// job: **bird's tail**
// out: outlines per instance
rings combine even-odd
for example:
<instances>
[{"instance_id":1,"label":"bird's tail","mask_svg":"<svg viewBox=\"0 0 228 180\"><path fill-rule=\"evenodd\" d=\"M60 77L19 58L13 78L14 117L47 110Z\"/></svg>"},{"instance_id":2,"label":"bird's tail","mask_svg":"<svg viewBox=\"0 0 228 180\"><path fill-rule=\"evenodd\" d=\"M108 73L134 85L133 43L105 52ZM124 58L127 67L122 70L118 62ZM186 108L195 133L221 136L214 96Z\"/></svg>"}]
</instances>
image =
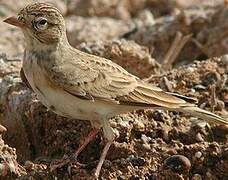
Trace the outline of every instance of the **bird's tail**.
<instances>
[{"instance_id":1,"label":"bird's tail","mask_svg":"<svg viewBox=\"0 0 228 180\"><path fill-rule=\"evenodd\" d=\"M211 124L217 124L228 125L228 119L221 117L213 113L202 109L196 106L188 106L184 107L182 106L181 108L175 109L177 111L190 114L200 118L206 121Z\"/></svg>"},{"instance_id":2,"label":"bird's tail","mask_svg":"<svg viewBox=\"0 0 228 180\"><path fill-rule=\"evenodd\" d=\"M128 106L133 106L134 110L142 108L144 109L147 108L154 108L158 109L176 111L190 114L191 115L198 117L210 123L216 123L226 125L228 125L228 120L213 113L202 109L198 107L195 105L196 101L195 99L174 93L165 92L163 91L159 88L145 83L141 81L137 82L139 83L137 87L127 95L123 97L118 99L120 103L130 105Z\"/></svg>"}]
</instances>

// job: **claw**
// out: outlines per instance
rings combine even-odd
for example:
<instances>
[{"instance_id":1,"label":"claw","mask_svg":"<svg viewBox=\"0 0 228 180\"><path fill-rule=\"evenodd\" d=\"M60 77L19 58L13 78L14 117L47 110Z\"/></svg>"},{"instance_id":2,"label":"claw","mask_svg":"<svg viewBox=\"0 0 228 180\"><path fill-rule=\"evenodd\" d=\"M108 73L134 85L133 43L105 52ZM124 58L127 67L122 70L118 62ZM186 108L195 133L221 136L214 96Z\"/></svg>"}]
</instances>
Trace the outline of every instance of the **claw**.
<instances>
[{"instance_id":1,"label":"claw","mask_svg":"<svg viewBox=\"0 0 228 180\"><path fill-rule=\"evenodd\" d=\"M79 147L71 157L66 156L61 159L57 160L53 163L51 163L50 168L51 171L53 171L64 166L68 165L68 171L71 171L71 168L74 167L79 168L83 168L87 166L86 164L82 164L77 161L77 158L78 156L81 152L88 144L88 143L94 139L100 130L95 128L89 133L88 137L86 137L84 141L83 140Z\"/></svg>"},{"instance_id":2,"label":"claw","mask_svg":"<svg viewBox=\"0 0 228 180\"><path fill-rule=\"evenodd\" d=\"M50 167L50 171L53 171L60 168L64 167L64 166L68 165L68 172L69 170L69 169L74 168L76 168L77 169L86 167L86 164L83 164L77 161L77 158L74 156L72 156L67 158L65 157L64 157L61 159L54 161L56 162L51 163Z\"/></svg>"}]
</instances>

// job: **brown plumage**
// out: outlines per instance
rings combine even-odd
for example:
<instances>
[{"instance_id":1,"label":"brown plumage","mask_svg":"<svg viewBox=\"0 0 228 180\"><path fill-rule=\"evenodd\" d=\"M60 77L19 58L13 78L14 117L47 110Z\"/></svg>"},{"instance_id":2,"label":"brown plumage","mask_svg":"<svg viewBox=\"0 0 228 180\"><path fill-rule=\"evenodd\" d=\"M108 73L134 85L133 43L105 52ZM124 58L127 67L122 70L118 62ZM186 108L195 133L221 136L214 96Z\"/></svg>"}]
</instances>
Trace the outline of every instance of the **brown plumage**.
<instances>
[{"instance_id":1,"label":"brown plumage","mask_svg":"<svg viewBox=\"0 0 228 180\"><path fill-rule=\"evenodd\" d=\"M90 121L94 129L90 135L75 153L76 157L91 140L96 136L98 129L102 128L107 142L102 154L95 173L98 178L105 157L110 146L115 137L115 132L110 126L108 119L119 114L139 109L154 108L178 111L192 114L209 122L228 125L227 120L210 112L203 110L192 104L193 100L182 95L167 93L156 87L143 81L131 74L115 63L107 59L85 53L71 47L67 41L65 23L63 18L58 9L47 4L41 3L34 3L21 10L17 18L12 17L5 20L8 23L20 27L24 33L26 44L25 53L25 57L23 61L23 71L28 82L35 93L43 104L58 114L68 117ZM71 160L63 161L65 162L53 167L60 167Z\"/></svg>"}]
</instances>

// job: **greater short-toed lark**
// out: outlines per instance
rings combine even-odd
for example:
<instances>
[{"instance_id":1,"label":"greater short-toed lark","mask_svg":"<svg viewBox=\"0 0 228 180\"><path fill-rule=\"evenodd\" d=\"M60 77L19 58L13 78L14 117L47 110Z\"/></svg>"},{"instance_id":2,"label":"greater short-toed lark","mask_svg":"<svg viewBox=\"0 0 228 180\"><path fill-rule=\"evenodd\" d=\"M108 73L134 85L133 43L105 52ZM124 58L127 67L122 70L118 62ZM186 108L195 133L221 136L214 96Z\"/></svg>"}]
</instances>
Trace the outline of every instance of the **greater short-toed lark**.
<instances>
[{"instance_id":1,"label":"greater short-toed lark","mask_svg":"<svg viewBox=\"0 0 228 180\"><path fill-rule=\"evenodd\" d=\"M107 141L95 172L96 177L98 177L104 160L108 150L115 138L115 134L109 123L109 118L122 113L126 113L135 110L151 108L162 109L189 113L205 120L211 122L227 125L227 121L221 117L210 112L201 109L187 100L188 98L177 94L173 94L165 92L158 88L141 80L110 60L82 52L70 46L67 39L65 22L63 17L58 9L50 5L43 3L34 3L26 7L19 12L18 17L11 17L6 19L5 22L21 28L24 34L26 43L25 54L23 62L23 71L31 87L43 104L57 114L67 117L85 120L89 120L92 124L93 130L75 153L75 158L83 149L97 134L102 127L104 136Z\"/></svg>"}]
</instances>

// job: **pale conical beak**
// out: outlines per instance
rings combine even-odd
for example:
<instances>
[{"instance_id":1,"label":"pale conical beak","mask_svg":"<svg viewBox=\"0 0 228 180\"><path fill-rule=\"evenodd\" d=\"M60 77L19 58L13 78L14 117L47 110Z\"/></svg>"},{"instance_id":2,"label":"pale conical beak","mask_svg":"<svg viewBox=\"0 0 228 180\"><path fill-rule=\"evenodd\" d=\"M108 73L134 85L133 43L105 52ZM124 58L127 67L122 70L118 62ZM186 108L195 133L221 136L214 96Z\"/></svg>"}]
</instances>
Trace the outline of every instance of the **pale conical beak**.
<instances>
[{"instance_id":1,"label":"pale conical beak","mask_svg":"<svg viewBox=\"0 0 228 180\"><path fill-rule=\"evenodd\" d=\"M17 27L24 28L25 26L25 24L17 19L17 18L13 16L11 17L10 17L4 20L3 22L10 24Z\"/></svg>"}]
</instances>

